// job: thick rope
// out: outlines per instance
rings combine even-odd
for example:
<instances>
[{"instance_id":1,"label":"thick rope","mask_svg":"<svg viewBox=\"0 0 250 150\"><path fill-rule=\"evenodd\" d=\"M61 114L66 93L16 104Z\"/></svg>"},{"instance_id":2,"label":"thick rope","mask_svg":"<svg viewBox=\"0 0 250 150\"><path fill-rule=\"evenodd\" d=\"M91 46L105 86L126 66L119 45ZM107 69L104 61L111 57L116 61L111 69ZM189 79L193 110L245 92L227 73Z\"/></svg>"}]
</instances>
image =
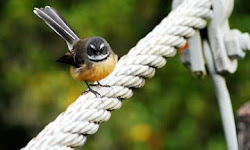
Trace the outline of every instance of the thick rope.
<instances>
[{"instance_id":1,"label":"thick rope","mask_svg":"<svg viewBox=\"0 0 250 150\"><path fill-rule=\"evenodd\" d=\"M184 46L186 42L185 38L189 38L195 33L195 29L203 29L206 25L206 19L212 18L211 3L209 0L186 0L174 10L165 18L154 29L138 42L136 46L131 49L128 54L122 57L119 61L111 75L100 81L101 84L106 85L111 85L111 87L92 87L104 97L97 97L91 93L84 93L72 104L67 109L67 110L59 115L56 120L50 123L34 138L22 149L28 150L33 149L52 149L69 150L84 145L88 134L93 134L99 129L99 123L108 121L111 115L111 110L119 109L122 104L121 100L126 99L131 97L133 93L131 88L141 88L145 83L145 79L153 77L155 73L155 68L163 67L166 63L166 58L175 56L176 52L175 48L178 48Z\"/></svg>"}]
</instances>

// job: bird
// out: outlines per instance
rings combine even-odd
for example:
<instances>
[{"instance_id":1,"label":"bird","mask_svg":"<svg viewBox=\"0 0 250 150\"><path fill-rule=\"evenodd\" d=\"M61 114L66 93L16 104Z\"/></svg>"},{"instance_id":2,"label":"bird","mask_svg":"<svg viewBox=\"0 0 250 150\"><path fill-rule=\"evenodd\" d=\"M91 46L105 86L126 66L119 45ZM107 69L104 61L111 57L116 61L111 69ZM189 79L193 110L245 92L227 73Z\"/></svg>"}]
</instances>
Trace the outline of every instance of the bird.
<instances>
[{"instance_id":1,"label":"bird","mask_svg":"<svg viewBox=\"0 0 250 150\"><path fill-rule=\"evenodd\" d=\"M98 81L104 78L110 74L114 69L118 60L118 56L114 53L111 47L107 41L103 38L99 36L89 37L83 38L85 39L80 39L76 34L71 28L59 12L55 8L48 6L43 7L45 8L34 8L33 12L40 18L52 29L62 38L65 40L68 47L68 51L61 57L56 61L58 62L70 65L70 73L73 78L80 81L84 81L87 86L89 91L96 95L101 95L96 91L95 91L90 87L98 85L101 86L105 86L106 85L101 85ZM98 84L90 84L87 82L93 82L97 81Z\"/></svg>"}]
</instances>

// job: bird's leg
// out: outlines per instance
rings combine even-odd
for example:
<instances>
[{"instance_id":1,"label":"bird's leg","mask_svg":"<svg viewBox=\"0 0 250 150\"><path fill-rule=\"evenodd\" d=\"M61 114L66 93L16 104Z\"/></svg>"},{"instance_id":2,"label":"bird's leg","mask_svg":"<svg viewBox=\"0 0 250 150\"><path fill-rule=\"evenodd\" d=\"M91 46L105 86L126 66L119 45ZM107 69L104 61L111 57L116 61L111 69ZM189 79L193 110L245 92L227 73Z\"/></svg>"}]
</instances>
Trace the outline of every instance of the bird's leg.
<instances>
[{"instance_id":1,"label":"bird's leg","mask_svg":"<svg viewBox=\"0 0 250 150\"><path fill-rule=\"evenodd\" d=\"M109 85L103 85L98 81L97 80L98 85L104 87L112 87Z\"/></svg>"},{"instance_id":2,"label":"bird's leg","mask_svg":"<svg viewBox=\"0 0 250 150\"><path fill-rule=\"evenodd\" d=\"M88 84L86 80L85 82L89 90L87 91L91 92L96 95L97 98L97 95L101 96L101 94L91 88L92 85Z\"/></svg>"},{"instance_id":3,"label":"bird's leg","mask_svg":"<svg viewBox=\"0 0 250 150\"><path fill-rule=\"evenodd\" d=\"M97 80L97 84L90 84L91 86L95 86L108 87L112 87L109 85L103 85L98 81Z\"/></svg>"}]
</instances>

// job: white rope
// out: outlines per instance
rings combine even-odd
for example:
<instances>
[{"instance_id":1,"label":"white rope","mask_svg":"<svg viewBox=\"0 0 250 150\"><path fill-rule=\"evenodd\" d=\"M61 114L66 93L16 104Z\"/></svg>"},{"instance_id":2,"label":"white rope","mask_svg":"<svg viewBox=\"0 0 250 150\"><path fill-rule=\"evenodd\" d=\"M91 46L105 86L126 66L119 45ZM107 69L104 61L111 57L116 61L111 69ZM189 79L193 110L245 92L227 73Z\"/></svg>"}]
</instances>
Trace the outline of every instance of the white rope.
<instances>
[{"instance_id":1,"label":"white rope","mask_svg":"<svg viewBox=\"0 0 250 150\"><path fill-rule=\"evenodd\" d=\"M195 33L195 29L203 29L206 25L206 19L212 18L211 4L209 0L183 0L185 1L174 10L165 18L154 29L138 42L136 46L131 49L128 54L122 57L119 61L111 75L100 81L101 84L106 85L111 85L111 87L94 87L92 88L103 96L102 98L98 97L91 93L84 93L72 104L67 109L67 110L59 115L56 120L47 125L41 132L26 145L23 149L27 150L34 149L52 149L69 150L84 145L86 141L86 135L93 134L98 130L100 122L108 121L111 115L110 111L112 110L119 109L122 105L121 100L126 99L131 97L133 93L131 88L141 88L145 83L145 79L153 77L155 73L155 68L163 67L166 63L166 57L173 57L176 53L175 48L184 46L186 42L185 38L191 37Z\"/></svg>"}]
</instances>

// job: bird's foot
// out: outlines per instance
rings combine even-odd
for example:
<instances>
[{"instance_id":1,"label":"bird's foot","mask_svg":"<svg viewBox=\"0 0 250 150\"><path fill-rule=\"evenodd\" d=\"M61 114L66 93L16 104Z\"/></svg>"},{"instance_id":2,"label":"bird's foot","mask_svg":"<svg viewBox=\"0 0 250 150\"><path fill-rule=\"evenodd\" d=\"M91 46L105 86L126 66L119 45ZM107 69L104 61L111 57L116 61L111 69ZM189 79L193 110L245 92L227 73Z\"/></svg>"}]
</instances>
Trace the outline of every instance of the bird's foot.
<instances>
[{"instance_id":1,"label":"bird's foot","mask_svg":"<svg viewBox=\"0 0 250 150\"><path fill-rule=\"evenodd\" d=\"M87 91L91 92L91 93L95 94L95 95L97 98L99 94L100 97L102 97L101 94L89 87Z\"/></svg>"},{"instance_id":2,"label":"bird's foot","mask_svg":"<svg viewBox=\"0 0 250 150\"><path fill-rule=\"evenodd\" d=\"M101 94L91 88L91 86L94 86L92 84L88 84L85 80L85 82L88 88L88 90L87 90L83 93L88 92L90 92L94 94L95 94L95 95L97 98L99 94L100 97L102 97Z\"/></svg>"},{"instance_id":3,"label":"bird's foot","mask_svg":"<svg viewBox=\"0 0 250 150\"><path fill-rule=\"evenodd\" d=\"M108 87L112 87L109 85L103 85L98 81L97 80L97 84L90 84L90 86L95 86Z\"/></svg>"}]
</instances>

